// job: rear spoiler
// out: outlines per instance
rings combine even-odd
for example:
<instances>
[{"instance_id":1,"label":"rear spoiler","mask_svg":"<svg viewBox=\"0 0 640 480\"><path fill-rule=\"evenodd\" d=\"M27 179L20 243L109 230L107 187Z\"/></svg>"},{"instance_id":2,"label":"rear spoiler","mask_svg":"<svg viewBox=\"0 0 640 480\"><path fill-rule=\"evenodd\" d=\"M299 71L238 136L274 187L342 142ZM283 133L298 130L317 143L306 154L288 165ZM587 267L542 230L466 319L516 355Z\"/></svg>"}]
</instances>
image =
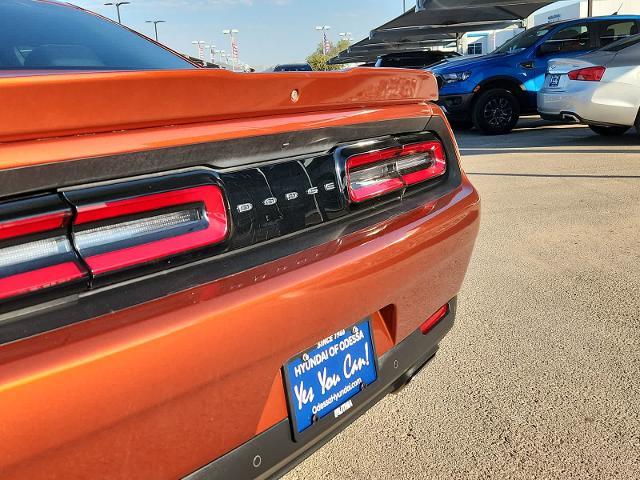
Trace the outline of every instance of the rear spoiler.
<instances>
[{"instance_id":1,"label":"rear spoiler","mask_svg":"<svg viewBox=\"0 0 640 480\"><path fill-rule=\"evenodd\" d=\"M254 73L249 74L207 69L173 71L103 72L72 73L0 78L0 104L4 113L0 116L0 142L35 139L202 122L299 113L421 103L437 99L438 89L433 75L427 71L357 68L339 72Z\"/></svg>"}]
</instances>

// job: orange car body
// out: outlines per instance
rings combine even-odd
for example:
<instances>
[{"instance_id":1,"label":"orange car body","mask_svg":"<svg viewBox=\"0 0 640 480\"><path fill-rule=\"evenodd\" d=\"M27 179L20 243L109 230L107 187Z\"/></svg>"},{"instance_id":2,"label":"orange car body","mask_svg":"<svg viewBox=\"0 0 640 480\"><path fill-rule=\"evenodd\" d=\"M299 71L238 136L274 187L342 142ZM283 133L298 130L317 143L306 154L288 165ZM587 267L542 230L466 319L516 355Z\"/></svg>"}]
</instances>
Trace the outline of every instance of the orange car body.
<instances>
[{"instance_id":1,"label":"orange car body","mask_svg":"<svg viewBox=\"0 0 640 480\"><path fill-rule=\"evenodd\" d=\"M202 166L224 170L237 158L250 165L334 149L335 132L350 132L347 139L360 140L432 129L449 144L447 161L460 175L448 188L385 202L384 208L253 245L242 259L228 252L230 266L217 273L207 257L151 274L96 286L66 296L1 311L0 328L10 329L0 348L0 479L142 478L229 478L236 469L263 477L280 473L352 421L366 406L344 415L314 439L299 443L286 436L289 415L282 370L288 360L320 340L364 318L370 318L378 360L391 371L378 381L387 382L367 406L411 376L436 350L424 351L419 361L394 354L440 306L450 304L446 320L425 335L434 347L451 326L457 296L471 255L479 224L479 196L460 168L457 147L441 110L431 102L438 93L434 78L426 72L358 69L339 73L269 74L237 74L221 71L90 73L0 77L0 183L3 197L12 199L89 184ZM199 146L220 146L227 154L209 162L197 155ZM278 451L260 451L260 438L287 443ZM268 252L260 261L250 261L252 252ZM31 319L35 327L20 330Z\"/></svg>"}]
</instances>

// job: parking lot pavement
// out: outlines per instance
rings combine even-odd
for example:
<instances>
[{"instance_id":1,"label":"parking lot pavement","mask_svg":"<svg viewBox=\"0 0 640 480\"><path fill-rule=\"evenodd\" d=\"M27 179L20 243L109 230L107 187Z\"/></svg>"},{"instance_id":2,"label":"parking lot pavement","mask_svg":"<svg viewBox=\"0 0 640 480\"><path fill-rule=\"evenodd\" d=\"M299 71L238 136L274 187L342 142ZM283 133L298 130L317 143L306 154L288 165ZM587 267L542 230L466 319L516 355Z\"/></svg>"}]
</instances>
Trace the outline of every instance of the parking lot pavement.
<instances>
[{"instance_id":1,"label":"parking lot pavement","mask_svg":"<svg viewBox=\"0 0 640 480\"><path fill-rule=\"evenodd\" d=\"M620 138L603 138L580 126L552 125L528 118L510 136L485 137L469 131L458 135L464 167L480 192L483 204L482 226L475 253L460 299L457 322L432 363L404 391L385 399L289 475L288 479L342 478L411 479L494 478L572 478L625 479L640 478L640 138L633 133Z\"/></svg>"}]
</instances>

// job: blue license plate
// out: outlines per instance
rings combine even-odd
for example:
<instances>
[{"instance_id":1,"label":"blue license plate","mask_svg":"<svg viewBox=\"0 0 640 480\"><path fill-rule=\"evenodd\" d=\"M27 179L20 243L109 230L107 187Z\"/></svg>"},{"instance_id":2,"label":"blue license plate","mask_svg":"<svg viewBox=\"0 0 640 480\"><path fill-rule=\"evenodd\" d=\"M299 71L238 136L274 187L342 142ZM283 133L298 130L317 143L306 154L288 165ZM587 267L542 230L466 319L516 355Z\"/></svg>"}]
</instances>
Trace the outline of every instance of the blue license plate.
<instances>
[{"instance_id":1,"label":"blue license plate","mask_svg":"<svg viewBox=\"0 0 640 480\"><path fill-rule=\"evenodd\" d=\"M560 80L560 75L558 74L551 74L550 77L549 82L549 86L551 87L555 87L559 86Z\"/></svg>"},{"instance_id":2,"label":"blue license plate","mask_svg":"<svg viewBox=\"0 0 640 480\"><path fill-rule=\"evenodd\" d=\"M375 381L377 377L376 359L369 322L365 321L341 331L323 340L285 365L285 374L291 415L295 430L299 433L310 427L313 423L328 415L337 418L353 406L352 398L366 386Z\"/></svg>"}]
</instances>

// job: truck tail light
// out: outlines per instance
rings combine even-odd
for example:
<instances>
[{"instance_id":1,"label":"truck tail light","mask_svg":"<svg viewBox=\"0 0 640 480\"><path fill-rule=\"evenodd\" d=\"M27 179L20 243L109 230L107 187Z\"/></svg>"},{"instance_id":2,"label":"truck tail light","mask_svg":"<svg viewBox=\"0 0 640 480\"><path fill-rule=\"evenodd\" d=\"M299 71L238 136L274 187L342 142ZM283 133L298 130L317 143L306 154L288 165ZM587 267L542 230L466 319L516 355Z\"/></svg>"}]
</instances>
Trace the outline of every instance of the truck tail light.
<instances>
[{"instance_id":1,"label":"truck tail light","mask_svg":"<svg viewBox=\"0 0 640 480\"><path fill-rule=\"evenodd\" d=\"M68 222L71 216L70 209L60 209L54 212L29 214L17 217L10 213L0 223L0 300L25 294L74 281L83 277L86 273L80 263L67 235ZM28 209L30 205L25 202L14 202L1 206L4 214L7 210L18 213L23 206ZM55 195L43 202L49 204L57 204L59 200ZM41 202L38 198L35 203Z\"/></svg>"},{"instance_id":2,"label":"truck tail light","mask_svg":"<svg viewBox=\"0 0 640 480\"><path fill-rule=\"evenodd\" d=\"M585 81L590 81L597 82L601 81L606 70L606 67L602 66L596 66L570 71L568 74L568 78L572 80Z\"/></svg>"},{"instance_id":3,"label":"truck tail light","mask_svg":"<svg viewBox=\"0 0 640 480\"><path fill-rule=\"evenodd\" d=\"M446 171L446 161L442 144L437 141L428 141L361 154L355 155L347 159L346 165L347 185L350 200L357 203L411 186L443 175Z\"/></svg>"},{"instance_id":4,"label":"truck tail light","mask_svg":"<svg viewBox=\"0 0 640 480\"><path fill-rule=\"evenodd\" d=\"M77 214L74 224L74 240L78 250L95 276L166 258L219 243L225 240L229 229L225 203L221 189L213 184L160 193L145 195L119 200L99 202L77 207Z\"/></svg>"}]
</instances>

